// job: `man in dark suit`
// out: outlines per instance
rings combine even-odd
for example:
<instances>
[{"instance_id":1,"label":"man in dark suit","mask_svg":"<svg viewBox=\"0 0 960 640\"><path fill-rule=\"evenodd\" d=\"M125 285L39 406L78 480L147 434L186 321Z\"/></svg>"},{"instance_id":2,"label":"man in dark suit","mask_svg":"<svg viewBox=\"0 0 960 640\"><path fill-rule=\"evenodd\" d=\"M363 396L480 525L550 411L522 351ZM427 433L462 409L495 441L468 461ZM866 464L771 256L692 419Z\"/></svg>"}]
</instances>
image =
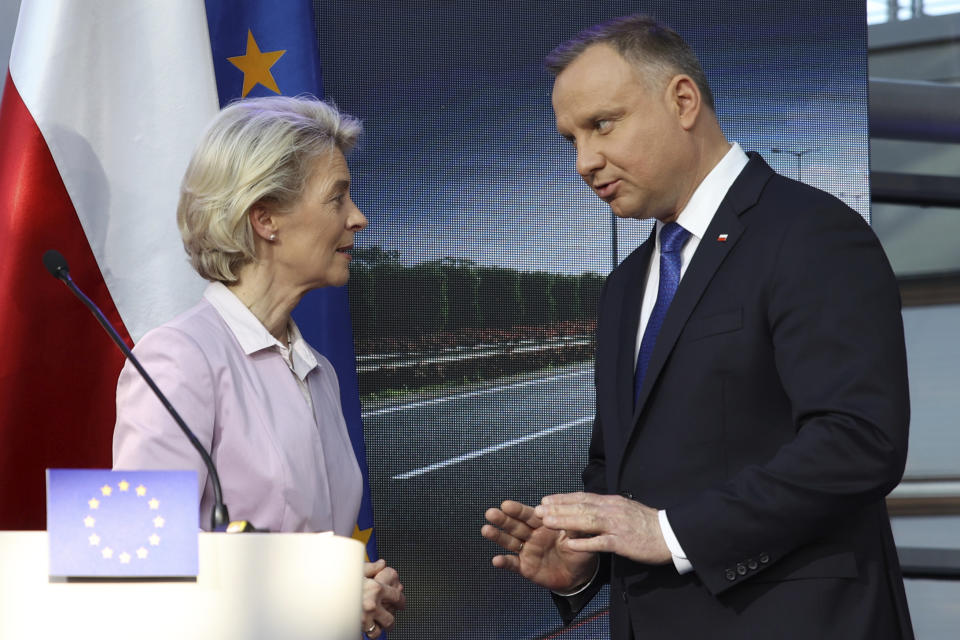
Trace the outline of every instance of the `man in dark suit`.
<instances>
[{"instance_id":1,"label":"man in dark suit","mask_svg":"<svg viewBox=\"0 0 960 640\"><path fill-rule=\"evenodd\" d=\"M727 142L716 119L711 93L695 55L675 32L643 16L630 16L590 28L557 48L546 62L556 76L552 98L559 132L576 148L578 174L618 216L656 220L656 232L609 275L600 300L596 356L596 415L582 493L546 496L536 508L510 501L487 511L483 535L514 554L495 555L493 563L551 589L567 624L604 583L610 582L612 638L911 638L912 630L884 497L899 481L905 465L909 412L904 343L897 284L877 239L861 217L832 196L775 174L761 158Z\"/></svg>"}]
</instances>

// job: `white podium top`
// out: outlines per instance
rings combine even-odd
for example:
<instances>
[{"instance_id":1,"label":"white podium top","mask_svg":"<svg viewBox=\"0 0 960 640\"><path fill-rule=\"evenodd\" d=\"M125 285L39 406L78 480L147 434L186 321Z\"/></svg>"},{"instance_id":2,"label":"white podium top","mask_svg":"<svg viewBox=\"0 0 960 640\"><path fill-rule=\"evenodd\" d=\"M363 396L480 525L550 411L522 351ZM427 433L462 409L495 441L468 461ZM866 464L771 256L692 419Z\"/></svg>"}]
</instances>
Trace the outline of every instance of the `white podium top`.
<instances>
[{"instance_id":1,"label":"white podium top","mask_svg":"<svg viewBox=\"0 0 960 640\"><path fill-rule=\"evenodd\" d=\"M52 582L48 576L48 545L46 532L0 532L0 640L56 638L111 640L135 638L173 640L260 640L266 638L298 640L356 640L360 635L364 547L358 541L329 534L243 534L199 533L199 574L195 582L147 581Z\"/></svg>"}]
</instances>

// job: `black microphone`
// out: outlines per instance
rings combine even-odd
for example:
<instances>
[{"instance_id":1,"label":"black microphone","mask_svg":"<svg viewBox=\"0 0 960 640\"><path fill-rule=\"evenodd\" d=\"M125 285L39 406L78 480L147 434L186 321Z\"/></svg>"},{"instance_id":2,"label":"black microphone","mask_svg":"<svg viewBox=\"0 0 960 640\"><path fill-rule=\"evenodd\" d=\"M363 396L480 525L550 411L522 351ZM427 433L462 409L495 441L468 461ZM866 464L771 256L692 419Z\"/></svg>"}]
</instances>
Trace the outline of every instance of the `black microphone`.
<instances>
[{"instance_id":1,"label":"black microphone","mask_svg":"<svg viewBox=\"0 0 960 640\"><path fill-rule=\"evenodd\" d=\"M64 282L74 294L94 315L100 324L134 366L198 452L206 466L213 485L215 502L211 516L212 520L212 531L225 530L230 522L227 508L222 499L222 491L219 477L211 458L203 446L153 380L102 312L75 284L69 274L69 269L64 256L55 250L49 250L44 253L42 260L45 267L54 277Z\"/></svg>"}]
</instances>

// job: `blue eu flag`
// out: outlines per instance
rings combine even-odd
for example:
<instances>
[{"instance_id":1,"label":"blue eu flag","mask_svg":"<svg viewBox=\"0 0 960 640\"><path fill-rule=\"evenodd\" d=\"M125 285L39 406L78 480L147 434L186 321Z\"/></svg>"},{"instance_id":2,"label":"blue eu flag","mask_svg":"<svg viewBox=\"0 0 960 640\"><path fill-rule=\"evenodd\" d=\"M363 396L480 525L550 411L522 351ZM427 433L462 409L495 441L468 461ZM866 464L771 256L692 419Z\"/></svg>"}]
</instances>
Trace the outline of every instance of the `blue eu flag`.
<instances>
[{"instance_id":1,"label":"blue eu flag","mask_svg":"<svg viewBox=\"0 0 960 640\"><path fill-rule=\"evenodd\" d=\"M219 100L222 107L241 98L277 95L297 96L303 94L323 97L322 75L311 3L307 0L276 2L261 0L206 0L206 10ZM369 559L377 558L356 367L349 307L346 287L328 287L307 293L294 311L293 316L306 340L331 361L338 375L342 408L354 451L364 478L363 498L353 536L365 544Z\"/></svg>"},{"instance_id":2,"label":"blue eu flag","mask_svg":"<svg viewBox=\"0 0 960 640\"><path fill-rule=\"evenodd\" d=\"M198 572L198 481L195 471L120 471L77 469L47 469L47 519L50 553L50 575L74 577L163 577L196 576Z\"/></svg>"}]
</instances>

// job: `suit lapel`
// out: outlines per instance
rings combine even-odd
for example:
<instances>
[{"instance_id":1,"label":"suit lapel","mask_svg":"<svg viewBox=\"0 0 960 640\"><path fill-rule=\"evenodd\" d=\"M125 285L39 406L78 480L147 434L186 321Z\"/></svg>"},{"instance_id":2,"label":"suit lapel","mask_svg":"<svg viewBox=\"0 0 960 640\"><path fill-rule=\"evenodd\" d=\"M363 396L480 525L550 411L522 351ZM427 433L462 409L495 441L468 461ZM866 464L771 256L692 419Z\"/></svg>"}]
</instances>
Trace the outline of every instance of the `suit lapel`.
<instances>
[{"instance_id":1,"label":"suit lapel","mask_svg":"<svg viewBox=\"0 0 960 640\"><path fill-rule=\"evenodd\" d=\"M742 231L742 226L736 214L728 207L722 205L718 210L700 243L676 291L656 340L632 417L635 423L661 371L689 317L716 271L740 238ZM726 242L717 241L719 234L727 234Z\"/></svg>"},{"instance_id":2,"label":"suit lapel","mask_svg":"<svg viewBox=\"0 0 960 640\"><path fill-rule=\"evenodd\" d=\"M750 153L750 160L721 203L697 249L679 285L657 338L630 423L632 431L668 358L687 321L714 275L729 253L741 238L744 228L739 218L740 214L756 202L763 186L773 173L759 155ZM722 242L718 238L725 234L726 238Z\"/></svg>"}]
</instances>

